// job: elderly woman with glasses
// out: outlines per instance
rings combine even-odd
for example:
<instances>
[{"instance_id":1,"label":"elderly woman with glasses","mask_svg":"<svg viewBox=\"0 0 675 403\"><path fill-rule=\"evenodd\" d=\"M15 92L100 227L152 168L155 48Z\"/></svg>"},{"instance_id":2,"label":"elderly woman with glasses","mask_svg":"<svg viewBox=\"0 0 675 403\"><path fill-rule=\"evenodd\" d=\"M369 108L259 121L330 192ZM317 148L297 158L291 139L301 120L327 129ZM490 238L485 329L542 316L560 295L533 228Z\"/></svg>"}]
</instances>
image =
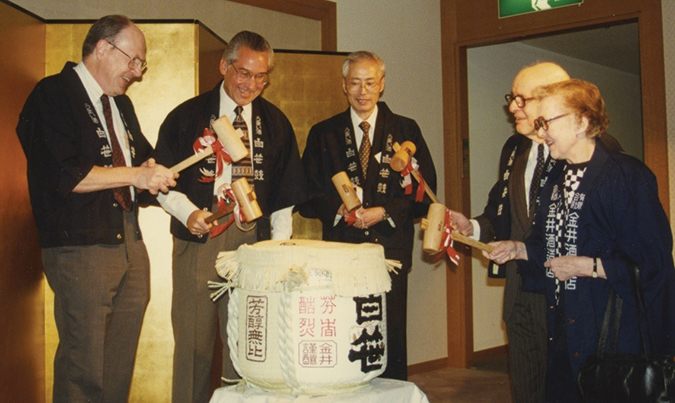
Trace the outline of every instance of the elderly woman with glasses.
<instances>
[{"instance_id":1,"label":"elderly woman with glasses","mask_svg":"<svg viewBox=\"0 0 675 403\"><path fill-rule=\"evenodd\" d=\"M638 353L640 340L636 309L633 297L628 268L633 263L639 267L650 332L654 342L652 353L675 353L675 273L672 254L672 236L668 219L659 200L655 176L642 162L628 155L611 151L597 138L606 131L609 124L604 102L597 87L585 81L573 79L540 88L535 94L540 103L535 127L550 149L551 157L557 160L542 184L533 232L524 242L505 241L493 243L495 250L484 255L499 264L517 259L525 288L546 293L547 299L548 351L547 401L573 402L578 400L576 382L579 368L587 356L597 351L598 341L610 288L624 301L616 353Z\"/></svg>"}]
</instances>

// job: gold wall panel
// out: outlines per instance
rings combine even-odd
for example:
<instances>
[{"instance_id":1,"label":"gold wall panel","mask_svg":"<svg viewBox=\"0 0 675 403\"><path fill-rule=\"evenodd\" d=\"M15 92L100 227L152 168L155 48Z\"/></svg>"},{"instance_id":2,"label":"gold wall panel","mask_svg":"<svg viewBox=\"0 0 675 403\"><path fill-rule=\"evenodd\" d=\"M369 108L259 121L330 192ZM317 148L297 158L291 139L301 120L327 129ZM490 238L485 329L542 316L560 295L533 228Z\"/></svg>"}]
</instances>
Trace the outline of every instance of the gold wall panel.
<instances>
[{"instance_id":1,"label":"gold wall panel","mask_svg":"<svg viewBox=\"0 0 675 403\"><path fill-rule=\"evenodd\" d=\"M285 113L293 125L301 155L304 151L309 131L313 125L345 110L348 105L346 98L342 90L342 78L341 71L345 55L333 54L301 53L288 53L276 52L273 71L270 76L270 83L264 91L263 96L276 105ZM293 237L305 239L322 239L322 228L319 219L306 219L295 213L293 217Z\"/></svg>"},{"instance_id":2,"label":"gold wall panel","mask_svg":"<svg viewBox=\"0 0 675 403\"><path fill-rule=\"evenodd\" d=\"M219 68L219 64L223 54L226 44L224 40L216 36L202 25L199 25L198 36L198 44L199 54L198 63L199 65L197 78L198 82L198 93L200 94L212 90L215 86L223 77L220 73Z\"/></svg>"},{"instance_id":3,"label":"gold wall panel","mask_svg":"<svg viewBox=\"0 0 675 403\"><path fill-rule=\"evenodd\" d=\"M44 23L4 3L0 3L0 65L0 179L2 186L0 197L0 294L0 401L44 402L44 366L45 354L43 329L44 318L43 289L44 285L37 232L30 205L26 176L26 161L15 132L19 114L27 97L36 83L44 76Z\"/></svg>"}]
</instances>

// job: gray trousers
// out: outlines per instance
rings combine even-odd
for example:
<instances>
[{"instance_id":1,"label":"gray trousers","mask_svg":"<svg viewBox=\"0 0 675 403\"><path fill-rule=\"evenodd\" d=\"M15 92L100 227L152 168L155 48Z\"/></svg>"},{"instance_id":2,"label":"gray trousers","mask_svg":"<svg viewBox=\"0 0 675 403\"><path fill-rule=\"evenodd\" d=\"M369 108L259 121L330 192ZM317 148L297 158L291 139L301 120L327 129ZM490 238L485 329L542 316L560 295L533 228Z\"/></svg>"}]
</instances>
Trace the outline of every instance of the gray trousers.
<instances>
[{"instance_id":1,"label":"gray trousers","mask_svg":"<svg viewBox=\"0 0 675 403\"><path fill-rule=\"evenodd\" d=\"M516 297L513 310L506 324L509 354L509 368L514 399L515 403L530 402L534 403L546 401L545 389L547 354L547 345L546 302L545 295L518 291Z\"/></svg>"},{"instance_id":2,"label":"gray trousers","mask_svg":"<svg viewBox=\"0 0 675 403\"><path fill-rule=\"evenodd\" d=\"M59 342L54 362L53 402L127 402L133 372L138 341L145 310L149 301L149 260L144 243L136 237L136 221L134 213L125 213L125 226L124 243L120 245L71 246L42 249L42 259L46 277L54 293L54 315L59 337Z\"/></svg>"},{"instance_id":3,"label":"gray trousers","mask_svg":"<svg viewBox=\"0 0 675 403\"><path fill-rule=\"evenodd\" d=\"M219 330L223 347L222 356L222 376L231 379L239 378L232 366L227 345L227 304L230 296L226 293L215 304L209 297L208 281L224 281L216 275L215 264L218 253L222 251L236 250L242 244L256 242L256 231L242 232L233 223L226 231L215 238L208 239L205 244L174 239L173 264L172 323L175 344L173 363L173 376L172 401L176 403L199 402L208 402L211 396L211 376L216 340Z\"/></svg>"}]
</instances>

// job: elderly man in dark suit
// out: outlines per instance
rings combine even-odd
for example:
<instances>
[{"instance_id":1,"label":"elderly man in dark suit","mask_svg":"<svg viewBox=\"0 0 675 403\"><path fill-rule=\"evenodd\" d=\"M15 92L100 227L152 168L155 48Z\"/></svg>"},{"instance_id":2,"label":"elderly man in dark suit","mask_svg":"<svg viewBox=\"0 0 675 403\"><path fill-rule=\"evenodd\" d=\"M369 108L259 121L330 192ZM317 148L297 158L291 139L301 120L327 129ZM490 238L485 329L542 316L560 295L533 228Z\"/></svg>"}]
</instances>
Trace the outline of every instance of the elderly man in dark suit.
<instances>
[{"instance_id":1,"label":"elderly man in dark suit","mask_svg":"<svg viewBox=\"0 0 675 403\"><path fill-rule=\"evenodd\" d=\"M413 219L426 213L429 200L416 201L414 195L408 195L400 185L401 175L390 168L389 163L394 153L393 142L413 141L417 149L415 156L420 170L428 185L434 188L436 184L435 169L427 146L415 121L393 113L384 102L378 102L385 85L385 66L383 61L372 52L360 51L349 55L343 65L343 90L351 106L346 111L317 124L311 129L303 156L303 163L308 176L311 201L300 209L302 215L319 218L322 222L324 240L354 243L368 242L382 244L386 258L400 260L403 265L399 273L392 275L392 289L386 296L387 329L388 339L387 369L382 377L407 380L406 318L407 279L412 263L412 251L414 230ZM351 226L347 221L350 216L331 181L332 176L344 170L353 184L362 188L362 208L357 211L355 222Z\"/></svg>"}]
</instances>

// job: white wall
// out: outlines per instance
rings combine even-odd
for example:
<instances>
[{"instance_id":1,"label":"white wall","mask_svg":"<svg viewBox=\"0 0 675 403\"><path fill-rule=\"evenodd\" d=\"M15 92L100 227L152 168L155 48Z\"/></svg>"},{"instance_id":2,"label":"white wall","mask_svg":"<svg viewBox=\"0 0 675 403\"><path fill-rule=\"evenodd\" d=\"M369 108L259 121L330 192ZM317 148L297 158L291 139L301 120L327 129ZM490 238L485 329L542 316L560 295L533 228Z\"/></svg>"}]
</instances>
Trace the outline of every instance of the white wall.
<instances>
[{"instance_id":1,"label":"white wall","mask_svg":"<svg viewBox=\"0 0 675 403\"><path fill-rule=\"evenodd\" d=\"M642 158L640 96L639 76L563 56L519 43L511 43L468 49L469 90L469 113L471 188L471 215L478 215L483 212L489 191L497 179L499 158L502 145L514 131L503 94L510 93L513 79L520 69L537 61L553 61L564 67L572 77L588 80L598 86L605 100L611 121L609 132L619 140L628 153ZM506 336L501 317L502 312L503 280L488 279L486 274L487 262L479 253L474 253L473 268L474 352L505 344Z\"/></svg>"}]
</instances>

